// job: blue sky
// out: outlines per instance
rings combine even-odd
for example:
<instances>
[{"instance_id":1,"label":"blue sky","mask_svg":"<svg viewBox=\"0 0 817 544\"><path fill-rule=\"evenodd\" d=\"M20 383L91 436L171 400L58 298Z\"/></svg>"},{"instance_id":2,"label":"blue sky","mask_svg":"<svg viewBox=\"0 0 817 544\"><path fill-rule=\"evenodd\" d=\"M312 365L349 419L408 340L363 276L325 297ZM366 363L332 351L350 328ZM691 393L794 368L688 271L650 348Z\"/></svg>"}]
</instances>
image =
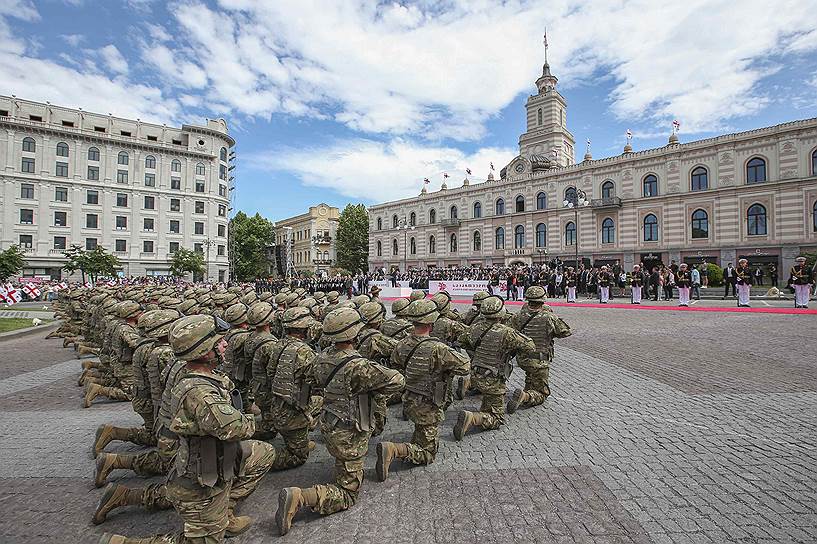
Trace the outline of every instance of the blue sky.
<instances>
[{"instance_id":1,"label":"blue sky","mask_svg":"<svg viewBox=\"0 0 817 544\"><path fill-rule=\"evenodd\" d=\"M627 128L633 131L635 150L665 145L674 118L680 120L682 142L817 115L817 0L781 0L770 14L768 1L689 0L681 3L571 0L543 1L452 0L441 2L288 1L0 0L0 93L106 113L168 123L201 123L205 117L225 117L238 144L236 208L276 219L294 215L321 201L342 207L349 202L373 203L418 194L425 176L432 180L431 190L439 189L443 171L452 175L449 184L460 184L466 167L473 171L472 183L486 178L490 161L499 168L517 154L518 135L524 130L524 103L542 69L542 32L548 28L550 65L568 102L568 126L576 137L578 161L589 137L595 159L621 153Z\"/></svg>"}]
</instances>

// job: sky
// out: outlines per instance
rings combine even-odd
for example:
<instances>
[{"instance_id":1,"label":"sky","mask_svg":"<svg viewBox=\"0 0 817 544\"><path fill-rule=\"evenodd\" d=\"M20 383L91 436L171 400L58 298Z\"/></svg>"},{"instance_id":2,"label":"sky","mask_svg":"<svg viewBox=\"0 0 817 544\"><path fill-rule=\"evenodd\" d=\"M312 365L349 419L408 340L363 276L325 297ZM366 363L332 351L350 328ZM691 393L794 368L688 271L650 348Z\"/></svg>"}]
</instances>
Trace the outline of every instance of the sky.
<instances>
[{"instance_id":1,"label":"sky","mask_svg":"<svg viewBox=\"0 0 817 544\"><path fill-rule=\"evenodd\" d=\"M681 142L817 116L817 0L776 0L771 11L768 0L687 0L683 2L560 0L465 0L398 2L283 0L0 0L0 94L167 124L202 124L205 118L225 118L237 143L235 211L258 212L273 220L295 215L320 202L342 207L349 203L371 204L417 195L428 177L431 191L438 190L446 172L450 186L460 185L468 167L472 185L486 179L491 161L499 169L518 154L518 137L524 130L524 104L543 68L543 33L547 31L549 64L568 103L567 124L576 139L577 162L582 159L589 138L594 159L620 154L629 128L635 150L665 146L674 120L679 120Z\"/></svg>"}]
</instances>

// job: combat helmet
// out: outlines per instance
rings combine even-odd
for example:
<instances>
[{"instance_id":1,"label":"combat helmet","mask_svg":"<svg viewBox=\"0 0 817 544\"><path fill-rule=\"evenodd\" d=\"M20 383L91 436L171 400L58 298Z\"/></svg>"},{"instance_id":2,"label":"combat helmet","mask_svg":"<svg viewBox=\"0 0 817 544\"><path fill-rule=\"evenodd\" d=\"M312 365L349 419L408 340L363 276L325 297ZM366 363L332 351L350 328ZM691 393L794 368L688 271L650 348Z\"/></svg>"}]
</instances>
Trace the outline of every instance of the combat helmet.
<instances>
[{"instance_id":1,"label":"combat helmet","mask_svg":"<svg viewBox=\"0 0 817 544\"><path fill-rule=\"evenodd\" d=\"M272 300L274 295L270 292L263 292L258 296L258 300L264 302L269 302L271 298Z\"/></svg>"},{"instance_id":2,"label":"combat helmet","mask_svg":"<svg viewBox=\"0 0 817 544\"><path fill-rule=\"evenodd\" d=\"M138 326L143 329L146 336L152 338L160 338L168 335L173 323L182 316L176 309L161 309L145 312L139 319Z\"/></svg>"},{"instance_id":3,"label":"combat helmet","mask_svg":"<svg viewBox=\"0 0 817 544\"><path fill-rule=\"evenodd\" d=\"M323 303L326 297L326 294L322 291L316 291L313 295L313 296L318 303L321 304Z\"/></svg>"},{"instance_id":4,"label":"combat helmet","mask_svg":"<svg viewBox=\"0 0 817 544\"><path fill-rule=\"evenodd\" d=\"M128 300L120 303L117 310L118 316L123 319L127 319L137 317L142 312L143 308L139 303L132 300Z\"/></svg>"},{"instance_id":5,"label":"combat helmet","mask_svg":"<svg viewBox=\"0 0 817 544\"><path fill-rule=\"evenodd\" d=\"M351 300L355 305L358 309L359 308L364 304L370 301L371 300L369 296L370 295L362 294L360 295L354 296Z\"/></svg>"},{"instance_id":6,"label":"combat helmet","mask_svg":"<svg viewBox=\"0 0 817 544\"><path fill-rule=\"evenodd\" d=\"M180 303L177 308L183 315L188 316L197 314L200 310L195 300L191 299L187 299Z\"/></svg>"},{"instance_id":7,"label":"combat helmet","mask_svg":"<svg viewBox=\"0 0 817 544\"><path fill-rule=\"evenodd\" d=\"M376 326L384 320L386 315L386 310L382 303L375 301L371 301L362 305L359 309L361 317L366 325Z\"/></svg>"},{"instance_id":8,"label":"combat helmet","mask_svg":"<svg viewBox=\"0 0 817 544\"><path fill-rule=\"evenodd\" d=\"M474 294L472 300L472 304L478 308L479 308L482 302L489 296L490 296L488 292L484 291L479 291Z\"/></svg>"},{"instance_id":9,"label":"combat helmet","mask_svg":"<svg viewBox=\"0 0 817 544\"><path fill-rule=\"evenodd\" d=\"M214 316L206 315L195 315L181 318L174 324L170 333L169 341L175 355L178 359L186 361L193 361L205 355L214 349L223 336L229 329L229 324Z\"/></svg>"},{"instance_id":10,"label":"combat helmet","mask_svg":"<svg viewBox=\"0 0 817 544\"><path fill-rule=\"evenodd\" d=\"M249 306L253 305L258 299L256 293L253 291L247 293L241 297L240 301L246 305Z\"/></svg>"},{"instance_id":11,"label":"combat helmet","mask_svg":"<svg viewBox=\"0 0 817 544\"><path fill-rule=\"evenodd\" d=\"M426 294L425 291L421 290L413 290L410 295L409 297L410 301L421 300L426 298Z\"/></svg>"},{"instance_id":12,"label":"combat helmet","mask_svg":"<svg viewBox=\"0 0 817 544\"><path fill-rule=\"evenodd\" d=\"M258 327L271 324L274 319L274 310L271 304L267 302L255 302L249 309L247 319L247 321L251 327Z\"/></svg>"},{"instance_id":13,"label":"combat helmet","mask_svg":"<svg viewBox=\"0 0 817 544\"><path fill-rule=\"evenodd\" d=\"M337 291L331 291L326 294L326 301L329 303L333 303L337 302L339 297L340 297L340 293Z\"/></svg>"},{"instance_id":14,"label":"combat helmet","mask_svg":"<svg viewBox=\"0 0 817 544\"><path fill-rule=\"evenodd\" d=\"M413 323L428 324L432 324L438 319L440 314L437 306L433 300L422 299L411 302L406 309L404 314L406 318Z\"/></svg>"},{"instance_id":15,"label":"combat helmet","mask_svg":"<svg viewBox=\"0 0 817 544\"><path fill-rule=\"evenodd\" d=\"M283 327L286 329L304 329L309 327L313 321L309 309L302 306L296 306L286 310L283 314L281 319Z\"/></svg>"},{"instance_id":16,"label":"combat helmet","mask_svg":"<svg viewBox=\"0 0 817 544\"><path fill-rule=\"evenodd\" d=\"M230 306L225 310L224 319L233 326L248 322L248 307L242 303L238 302Z\"/></svg>"},{"instance_id":17,"label":"combat helmet","mask_svg":"<svg viewBox=\"0 0 817 544\"><path fill-rule=\"evenodd\" d=\"M411 302L408 298L398 298L392 302L391 306L391 310L393 314L397 317L405 317L405 312Z\"/></svg>"},{"instance_id":18,"label":"combat helmet","mask_svg":"<svg viewBox=\"0 0 817 544\"><path fill-rule=\"evenodd\" d=\"M448 309L450 305L451 297L448 293L444 291L439 292L434 294L431 299L437 306L440 313L445 313Z\"/></svg>"},{"instance_id":19,"label":"combat helmet","mask_svg":"<svg viewBox=\"0 0 817 544\"><path fill-rule=\"evenodd\" d=\"M543 287L536 285L532 286L525 290L524 297L528 302L544 302L546 298L546 293Z\"/></svg>"},{"instance_id":20,"label":"combat helmet","mask_svg":"<svg viewBox=\"0 0 817 544\"><path fill-rule=\"evenodd\" d=\"M480 313L487 319L501 319L504 314L504 300L500 297L492 295L485 298L480 307Z\"/></svg>"},{"instance_id":21,"label":"combat helmet","mask_svg":"<svg viewBox=\"0 0 817 544\"><path fill-rule=\"evenodd\" d=\"M352 341L364 326L360 314L357 310L350 308L339 308L329 312L323 322L323 335L334 343Z\"/></svg>"}]
</instances>

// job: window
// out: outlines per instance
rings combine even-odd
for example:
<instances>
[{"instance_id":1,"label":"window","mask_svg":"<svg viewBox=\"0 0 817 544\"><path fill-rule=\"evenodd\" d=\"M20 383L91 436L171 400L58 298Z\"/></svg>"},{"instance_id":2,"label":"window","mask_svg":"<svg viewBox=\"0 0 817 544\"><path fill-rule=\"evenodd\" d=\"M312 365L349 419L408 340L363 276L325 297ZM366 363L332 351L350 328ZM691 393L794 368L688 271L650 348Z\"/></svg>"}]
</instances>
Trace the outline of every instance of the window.
<instances>
[{"instance_id":1,"label":"window","mask_svg":"<svg viewBox=\"0 0 817 544\"><path fill-rule=\"evenodd\" d=\"M220 237L226 237L226 225L220 224L217 227L217 235Z\"/></svg>"},{"instance_id":2,"label":"window","mask_svg":"<svg viewBox=\"0 0 817 544\"><path fill-rule=\"evenodd\" d=\"M226 162L228 159L228 153L226 148L222 147L220 150L220 160Z\"/></svg>"},{"instance_id":3,"label":"window","mask_svg":"<svg viewBox=\"0 0 817 544\"><path fill-rule=\"evenodd\" d=\"M473 205L473 218L481 218L482 214L482 210L481 203L476 201Z\"/></svg>"},{"instance_id":4,"label":"window","mask_svg":"<svg viewBox=\"0 0 817 544\"><path fill-rule=\"evenodd\" d=\"M546 239L547 235L546 225L544 223L540 223L536 225L535 232L535 243L537 248L546 247L547 243Z\"/></svg>"},{"instance_id":5,"label":"window","mask_svg":"<svg viewBox=\"0 0 817 544\"><path fill-rule=\"evenodd\" d=\"M222 184L219 184L219 196L224 197L228 196L227 195L227 186Z\"/></svg>"},{"instance_id":6,"label":"window","mask_svg":"<svg viewBox=\"0 0 817 544\"><path fill-rule=\"evenodd\" d=\"M98 239L96 238L86 238L85 243L85 249L89 251L92 251L96 249L98 245Z\"/></svg>"},{"instance_id":7,"label":"window","mask_svg":"<svg viewBox=\"0 0 817 544\"><path fill-rule=\"evenodd\" d=\"M54 211L54 226L67 226L67 212L61 211Z\"/></svg>"},{"instance_id":8,"label":"window","mask_svg":"<svg viewBox=\"0 0 817 544\"><path fill-rule=\"evenodd\" d=\"M659 230L657 217L653 214L648 214L643 221L643 235L644 241L658 241L659 237Z\"/></svg>"},{"instance_id":9,"label":"window","mask_svg":"<svg viewBox=\"0 0 817 544\"><path fill-rule=\"evenodd\" d=\"M505 232L503 227L498 227L495 231L495 249L499 250L504 249L505 245Z\"/></svg>"},{"instance_id":10,"label":"window","mask_svg":"<svg viewBox=\"0 0 817 544\"><path fill-rule=\"evenodd\" d=\"M811 159L812 175L817 176L817 150L816 150L811 154Z\"/></svg>"},{"instance_id":11,"label":"window","mask_svg":"<svg viewBox=\"0 0 817 544\"><path fill-rule=\"evenodd\" d=\"M156 158L151 155L147 155L145 159L145 168L155 169L156 167Z\"/></svg>"},{"instance_id":12,"label":"window","mask_svg":"<svg viewBox=\"0 0 817 544\"><path fill-rule=\"evenodd\" d=\"M496 200L495 207L495 215L499 216L500 215L504 215L505 213L505 203L503 198L500 198Z\"/></svg>"},{"instance_id":13,"label":"window","mask_svg":"<svg viewBox=\"0 0 817 544\"><path fill-rule=\"evenodd\" d=\"M517 225L514 230L514 247L518 249L525 247L525 236L524 227L521 225Z\"/></svg>"},{"instance_id":14,"label":"window","mask_svg":"<svg viewBox=\"0 0 817 544\"><path fill-rule=\"evenodd\" d=\"M433 209L429 211L429 224L435 224L436 222L436 210Z\"/></svg>"},{"instance_id":15,"label":"window","mask_svg":"<svg viewBox=\"0 0 817 544\"><path fill-rule=\"evenodd\" d=\"M86 228L95 229L99 228L98 214L86 214Z\"/></svg>"},{"instance_id":16,"label":"window","mask_svg":"<svg viewBox=\"0 0 817 544\"><path fill-rule=\"evenodd\" d=\"M203 254L204 250L203 249L203 244L201 243L194 243L194 250L196 253Z\"/></svg>"},{"instance_id":17,"label":"window","mask_svg":"<svg viewBox=\"0 0 817 544\"><path fill-rule=\"evenodd\" d=\"M202 201L196 201L194 205L195 213L200 214L204 214L205 212L205 203Z\"/></svg>"},{"instance_id":18,"label":"window","mask_svg":"<svg viewBox=\"0 0 817 544\"><path fill-rule=\"evenodd\" d=\"M172 139L172 144L175 145L182 145L182 141L179 139Z\"/></svg>"},{"instance_id":19,"label":"window","mask_svg":"<svg viewBox=\"0 0 817 544\"><path fill-rule=\"evenodd\" d=\"M35 173L35 160L36 159L32 158L22 157L21 171L24 173Z\"/></svg>"},{"instance_id":20,"label":"window","mask_svg":"<svg viewBox=\"0 0 817 544\"><path fill-rule=\"evenodd\" d=\"M29 115L29 118L31 121L42 122L43 119L42 116L36 115Z\"/></svg>"},{"instance_id":21,"label":"window","mask_svg":"<svg viewBox=\"0 0 817 544\"><path fill-rule=\"evenodd\" d=\"M195 174L198 176L204 176L206 171L205 169L205 165L202 163L197 163L195 170Z\"/></svg>"},{"instance_id":22,"label":"window","mask_svg":"<svg viewBox=\"0 0 817 544\"><path fill-rule=\"evenodd\" d=\"M181 211L180 210L180 199L175 198L171 198L170 201L170 211L177 212Z\"/></svg>"},{"instance_id":23,"label":"window","mask_svg":"<svg viewBox=\"0 0 817 544\"><path fill-rule=\"evenodd\" d=\"M129 163L129 156L127 152L122 151L118 154L117 163L117 164L122 165L128 165Z\"/></svg>"},{"instance_id":24,"label":"window","mask_svg":"<svg viewBox=\"0 0 817 544\"><path fill-rule=\"evenodd\" d=\"M174 159L171 163L171 172L181 172L181 166L182 166L180 161L176 159Z\"/></svg>"},{"instance_id":25,"label":"window","mask_svg":"<svg viewBox=\"0 0 817 544\"><path fill-rule=\"evenodd\" d=\"M115 251L120 252L126 252L127 244L126 240L118 239L116 240L115 241Z\"/></svg>"},{"instance_id":26,"label":"window","mask_svg":"<svg viewBox=\"0 0 817 544\"><path fill-rule=\"evenodd\" d=\"M55 201L68 202L68 189L65 187L55 187Z\"/></svg>"},{"instance_id":27,"label":"window","mask_svg":"<svg viewBox=\"0 0 817 544\"><path fill-rule=\"evenodd\" d=\"M436 241L434 236L430 236L429 239L429 254L434 254L436 251Z\"/></svg>"},{"instance_id":28,"label":"window","mask_svg":"<svg viewBox=\"0 0 817 544\"><path fill-rule=\"evenodd\" d=\"M413 236L410 239L410 253L413 255L417 254L416 253L416 240Z\"/></svg>"},{"instance_id":29,"label":"window","mask_svg":"<svg viewBox=\"0 0 817 544\"><path fill-rule=\"evenodd\" d=\"M376 253L378 257L381 257L382 255L382 243L381 241L377 241L376 246Z\"/></svg>"},{"instance_id":30,"label":"window","mask_svg":"<svg viewBox=\"0 0 817 544\"><path fill-rule=\"evenodd\" d=\"M393 228L397 228L398 226L398 217L396 214L392 216L392 226Z\"/></svg>"},{"instance_id":31,"label":"window","mask_svg":"<svg viewBox=\"0 0 817 544\"><path fill-rule=\"evenodd\" d=\"M396 239L395 238L392 242L392 254L394 255L398 255L399 248L398 247L398 243Z\"/></svg>"},{"instance_id":32,"label":"window","mask_svg":"<svg viewBox=\"0 0 817 544\"><path fill-rule=\"evenodd\" d=\"M217 248L217 255L220 256L224 256L225 254L226 249L224 245L218 245Z\"/></svg>"},{"instance_id":33,"label":"window","mask_svg":"<svg viewBox=\"0 0 817 544\"><path fill-rule=\"evenodd\" d=\"M815 201L815 202L812 209L812 215L813 231L817 233L817 201Z\"/></svg>"},{"instance_id":34,"label":"window","mask_svg":"<svg viewBox=\"0 0 817 544\"><path fill-rule=\"evenodd\" d=\"M21 184L21 191L20 198L25 199L34 199L34 185L30 184Z\"/></svg>"},{"instance_id":35,"label":"window","mask_svg":"<svg viewBox=\"0 0 817 544\"><path fill-rule=\"evenodd\" d=\"M19 238L19 246L23 248L32 248L33 246L33 236L31 235L20 235Z\"/></svg>"},{"instance_id":36,"label":"window","mask_svg":"<svg viewBox=\"0 0 817 544\"><path fill-rule=\"evenodd\" d=\"M94 147L89 147L87 155L87 159L90 161L99 161L100 159L100 152L98 148Z\"/></svg>"},{"instance_id":37,"label":"window","mask_svg":"<svg viewBox=\"0 0 817 544\"><path fill-rule=\"evenodd\" d=\"M117 193L117 197L116 204L117 207L128 207L128 195L124 193Z\"/></svg>"},{"instance_id":38,"label":"window","mask_svg":"<svg viewBox=\"0 0 817 544\"><path fill-rule=\"evenodd\" d=\"M757 157L748 161L746 168L747 183L757 183L766 181L766 163L764 159Z\"/></svg>"},{"instance_id":39,"label":"window","mask_svg":"<svg viewBox=\"0 0 817 544\"><path fill-rule=\"evenodd\" d=\"M202 222L195 222L194 225L194 234L199 235L203 235L204 233L204 223Z\"/></svg>"},{"instance_id":40,"label":"window","mask_svg":"<svg viewBox=\"0 0 817 544\"><path fill-rule=\"evenodd\" d=\"M378 231L382 230L382 218L380 218L378 217L376 222Z\"/></svg>"},{"instance_id":41,"label":"window","mask_svg":"<svg viewBox=\"0 0 817 544\"><path fill-rule=\"evenodd\" d=\"M62 126L69 127L74 127L74 122L70 121L66 121L64 120L61 122Z\"/></svg>"},{"instance_id":42,"label":"window","mask_svg":"<svg viewBox=\"0 0 817 544\"><path fill-rule=\"evenodd\" d=\"M697 167L692 170L691 175L691 191L700 191L708 189L708 172L706 168L702 167Z\"/></svg>"},{"instance_id":43,"label":"window","mask_svg":"<svg viewBox=\"0 0 817 544\"><path fill-rule=\"evenodd\" d=\"M643 180L643 197L649 197L658 196L658 181L656 176L652 174L648 174Z\"/></svg>"},{"instance_id":44,"label":"window","mask_svg":"<svg viewBox=\"0 0 817 544\"><path fill-rule=\"evenodd\" d=\"M154 251L154 242L152 241L143 241L143 252L146 253L153 253Z\"/></svg>"},{"instance_id":45,"label":"window","mask_svg":"<svg viewBox=\"0 0 817 544\"><path fill-rule=\"evenodd\" d=\"M68 157L69 155L69 148L67 144L63 142L61 142L56 145L56 156L63 157Z\"/></svg>"},{"instance_id":46,"label":"window","mask_svg":"<svg viewBox=\"0 0 817 544\"><path fill-rule=\"evenodd\" d=\"M158 141L158 137L156 136L148 135L147 138L148 141Z\"/></svg>"},{"instance_id":47,"label":"window","mask_svg":"<svg viewBox=\"0 0 817 544\"><path fill-rule=\"evenodd\" d=\"M226 206L221 204L219 205L218 206L218 216L223 217L227 216L226 215Z\"/></svg>"},{"instance_id":48,"label":"window","mask_svg":"<svg viewBox=\"0 0 817 544\"><path fill-rule=\"evenodd\" d=\"M88 166L87 175L87 179L90 180L99 180L99 167L93 166Z\"/></svg>"},{"instance_id":49,"label":"window","mask_svg":"<svg viewBox=\"0 0 817 544\"><path fill-rule=\"evenodd\" d=\"M610 218L605 218L602 223L602 244L611 244L615 243L615 228L614 221Z\"/></svg>"},{"instance_id":50,"label":"window","mask_svg":"<svg viewBox=\"0 0 817 544\"><path fill-rule=\"evenodd\" d=\"M747 229L749 235L767 235L767 221L766 208L760 204L753 204L747 211Z\"/></svg>"},{"instance_id":51,"label":"window","mask_svg":"<svg viewBox=\"0 0 817 544\"><path fill-rule=\"evenodd\" d=\"M95 205L99 204L99 194L97 190L86 190L86 204L91 204Z\"/></svg>"},{"instance_id":52,"label":"window","mask_svg":"<svg viewBox=\"0 0 817 544\"><path fill-rule=\"evenodd\" d=\"M416 214L415 212L411 212L409 216L409 225L411 226L415 226L416 224Z\"/></svg>"},{"instance_id":53,"label":"window","mask_svg":"<svg viewBox=\"0 0 817 544\"><path fill-rule=\"evenodd\" d=\"M457 251L457 236L454 232L450 235L449 244L449 252L452 253L456 253Z\"/></svg>"},{"instance_id":54,"label":"window","mask_svg":"<svg viewBox=\"0 0 817 544\"><path fill-rule=\"evenodd\" d=\"M609 199L615 197L615 186L612 180L607 180L602 184L601 189L601 195L603 199Z\"/></svg>"},{"instance_id":55,"label":"window","mask_svg":"<svg viewBox=\"0 0 817 544\"><path fill-rule=\"evenodd\" d=\"M481 235L479 231L474 231L472 237L473 251L481 251Z\"/></svg>"},{"instance_id":56,"label":"window","mask_svg":"<svg viewBox=\"0 0 817 544\"><path fill-rule=\"evenodd\" d=\"M203 181L196 181L195 186L195 191L199 193L204 193L205 191L205 185Z\"/></svg>"},{"instance_id":57,"label":"window","mask_svg":"<svg viewBox=\"0 0 817 544\"><path fill-rule=\"evenodd\" d=\"M153 218L144 218L143 221L143 230L146 231L153 231L154 229L155 223Z\"/></svg>"},{"instance_id":58,"label":"window","mask_svg":"<svg viewBox=\"0 0 817 544\"><path fill-rule=\"evenodd\" d=\"M179 242L170 242L169 245L169 253L173 254L174 253L178 252L179 248Z\"/></svg>"},{"instance_id":59,"label":"window","mask_svg":"<svg viewBox=\"0 0 817 544\"><path fill-rule=\"evenodd\" d=\"M68 177L68 163L62 162L56 162L55 175L58 177Z\"/></svg>"},{"instance_id":60,"label":"window","mask_svg":"<svg viewBox=\"0 0 817 544\"><path fill-rule=\"evenodd\" d=\"M517 213L524 212L525 210L525 201L523 196L522 195L518 195L515 200L515 209Z\"/></svg>"},{"instance_id":61,"label":"window","mask_svg":"<svg viewBox=\"0 0 817 544\"><path fill-rule=\"evenodd\" d=\"M227 181L227 173L228 171L226 165L221 164L223 165L219 165L219 179L226 181Z\"/></svg>"},{"instance_id":62,"label":"window","mask_svg":"<svg viewBox=\"0 0 817 544\"><path fill-rule=\"evenodd\" d=\"M694 211L691 218L692 220L692 239L704 239L708 238L708 215L706 211L702 209L699 209Z\"/></svg>"},{"instance_id":63,"label":"window","mask_svg":"<svg viewBox=\"0 0 817 544\"><path fill-rule=\"evenodd\" d=\"M94 131L98 132L105 133L106 131L105 127L98 126L94 126Z\"/></svg>"},{"instance_id":64,"label":"window","mask_svg":"<svg viewBox=\"0 0 817 544\"><path fill-rule=\"evenodd\" d=\"M540 107L537 112L537 117L538 125L542 125L543 123L543 115L542 110Z\"/></svg>"},{"instance_id":65,"label":"window","mask_svg":"<svg viewBox=\"0 0 817 544\"><path fill-rule=\"evenodd\" d=\"M132 132L128 131L125 131L123 130L119 133L123 136L131 137L132 136Z\"/></svg>"},{"instance_id":66,"label":"window","mask_svg":"<svg viewBox=\"0 0 817 544\"><path fill-rule=\"evenodd\" d=\"M178 220L170 220L169 225L169 232L172 233L176 234L180 233L180 221Z\"/></svg>"},{"instance_id":67,"label":"window","mask_svg":"<svg viewBox=\"0 0 817 544\"><path fill-rule=\"evenodd\" d=\"M22 142L22 151L25 152L32 152L32 153L36 151L36 143L34 139L30 137L25 137Z\"/></svg>"},{"instance_id":68,"label":"window","mask_svg":"<svg viewBox=\"0 0 817 544\"><path fill-rule=\"evenodd\" d=\"M181 182L180 178L171 178L171 189L174 190L180 190L181 188Z\"/></svg>"},{"instance_id":69,"label":"window","mask_svg":"<svg viewBox=\"0 0 817 544\"><path fill-rule=\"evenodd\" d=\"M565 246L572 246L576 244L576 227L575 223L571 221L565 225Z\"/></svg>"},{"instance_id":70,"label":"window","mask_svg":"<svg viewBox=\"0 0 817 544\"><path fill-rule=\"evenodd\" d=\"M20 209L20 224L33 224L33 209Z\"/></svg>"},{"instance_id":71,"label":"window","mask_svg":"<svg viewBox=\"0 0 817 544\"><path fill-rule=\"evenodd\" d=\"M547 208L547 198L545 192L539 192L536 196L536 210L543 210Z\"/></svg>"},{"instance_id":72,"label":"window","mask_svg":"<svg viewBox=\"0 0 817 544\"><path fill-rule=\"evenodd\" d=\"M452 219L456 219L458 216L458 210L456 206L451 206L450 209L450 218Z\"/></svg>"},{"instance_id":73,"label":"window","mask_svg":"<svg viewBox=\"0 0 817 544\"><path fill-rule=\"evenodd\" d=\"M115 225L116 223L116 229L121 230L126 230L127 228L127 217L123 216L116 216Z\"/></svg>"},{"instance_id":74,"label":"window","mask_svg":"<svg viewBox=\"0 0 817 544\"><path fill-rule=\"evenodd\" d=\"M144 209L151 210L155 209L155 197L151 196L145 196L144 199Z\"/></svg>"},{"instance_id":75,"label":"window","mask_svg":"<svg viewBox=\"0 0 817 544\"><path fill-rule=\"evenodd\" d=\"M66 248L66 237L64 236L55 236L53 239L53 248L56 249L61 250L65 250Z\"/></svg>"},{"instance_id":76,"label":"window","mask_svg":"<svg viewBox=\"0 0 817 544\"><path fill-rule=\"evenodd\" d=\"M117 182L125 184L128 183L128 171L126 170L117 170Z\"/></svg>"},{"instance_id":77,"label":"window","mask_svg":"<svg viewBox=\"0 0 817 544\"><path fill-rule=\"evenodd\" d=\"M151 187L155 187L155 174L150 173L146 173L145 176L145 186Z\"/></svg>"}]
</instances>

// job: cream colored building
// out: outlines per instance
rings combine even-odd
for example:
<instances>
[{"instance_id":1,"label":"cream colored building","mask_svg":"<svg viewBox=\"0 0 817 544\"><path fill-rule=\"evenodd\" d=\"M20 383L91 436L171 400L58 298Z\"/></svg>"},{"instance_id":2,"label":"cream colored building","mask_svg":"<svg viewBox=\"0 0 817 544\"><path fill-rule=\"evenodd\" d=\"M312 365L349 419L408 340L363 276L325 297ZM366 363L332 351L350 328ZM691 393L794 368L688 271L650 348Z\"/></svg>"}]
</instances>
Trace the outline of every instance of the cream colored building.
<instances>
[{"instance_id":1,"label":"cream colored building","mask_svg":"<svg viewBox=\"0 0 817 544\"><path fill-rule=\"evenodd\" d=\"M235 144L224 120L207 120L205 125L164 126L0 95L0 248L19 244L27 255L23 275L61 277L64 248L76 244L89 250L102 245L120 259L125 276L167 275L173 252L180 248L200 250L208 260L208 277L213 280L229 279L227 243L232 148Z\"/></svg>"},{"instance_id":2,"label":"cream colored building","mask_svg":"<svg viewBox=\"0 0 817 544\"><path fill-rule=\"evenodd\" d=\"M339 216L339 209L323 203L309 207L309 212L275 222L276 246L285 247L287 233L289 229L292 266L298 274L309 270L315 273L328 272L335 264L336 258L335 245ZM286 256L284 252L277 253L279 259L285 260ZM283 261L279 266L281 270L286 271L286 265Z\"/></svg>"},{"instance_id":3,"label":"cream colored building","mask_svg":"<svg viewBox=\"0 0 817 544\"><path fill-rule=\"evenodd\" d=\"M574 163L574 139L566 127L566 101L556 88L557 82L546 63L537 84L538 93L527 100L527 131L519 139L520 154L502 169L498 178L479 183L464 182L459 186L369 207L369 268L439 267L540 262L557 257L570 264L578 259L604 265L619 259L628 271L635 263L707 262L725 265L745 256L755 265L776 264L783 279L797 254L817 250L817 119L801 120L682 144L673 133L665 147L635 152L628 143L621 155L595 160L587 153L582 162ZM574 200L577 190L585 192L590 205L571 209L562 204L566 198Z\"/></svg>"}]
</instances>

